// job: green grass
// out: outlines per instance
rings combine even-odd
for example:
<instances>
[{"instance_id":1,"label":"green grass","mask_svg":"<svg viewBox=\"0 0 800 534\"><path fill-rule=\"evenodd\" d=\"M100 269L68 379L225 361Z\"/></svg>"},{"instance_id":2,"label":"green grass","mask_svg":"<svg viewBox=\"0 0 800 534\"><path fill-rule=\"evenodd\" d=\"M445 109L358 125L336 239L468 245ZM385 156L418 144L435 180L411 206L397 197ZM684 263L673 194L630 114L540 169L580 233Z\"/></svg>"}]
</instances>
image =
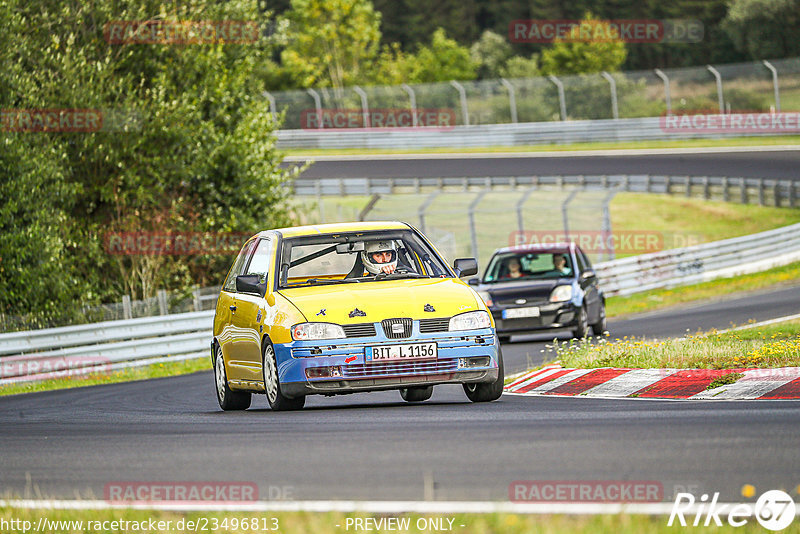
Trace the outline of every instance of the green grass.
<instances>
[{"instance_id":1,"label":"green grass","mask_svg":"<svg viewBox=\"0 0 800 534\"><path fill-rule=\"evenodd\" d=\"M710 332L690 335L685 339L648 340L625 337L621 339L595 338L592 343L574 340L553 345L557 361L565 368L597 368L601 367L719 369L800 367L800 321L794 320L780 324L722 333Z\"/></svg>"},{"instance_id":2,"label":"green grass","mask_svg":"<svg viewBox=\"0 0 800 534\"><path fill-rule=\"evenodd\" d=\"M196 359L154 364L148 366L124 369L107 373L71 376L33 382L25 382L0 386L0 396L71 388L148 379L161 377L182 375L210 369L210 358L200 358Z\"/></svg>"},{"instance_id":3,"label":"green grass","mask_svg":"<svg viewBox=\"0 0 800 534\"><path fill-rule=\"evenodd\" d=\"M617 296L608 298L606 310L609 317L617 317L635 313L639 313L657 310L688 303L714 299L729 295L750 291L779 287L794 284L800 282L800 262L761 272L720 279L691 285L677 287L669 289L660 289L627 296Z\"/></svg>"},{"instance_id":4,"label":"green grass","mask_svg":"<svg viewBox=\"0 0 800 534\"><path fill-rule=\"evenodd\" d=\"M774 137L744 137L729 139L696 139L673 141L649 141L603 142L512 146L458 147L448 147L405 149L283 149L284 154L292 156L335 155L351 155L429 153L484 153L561 151L565 152L587 150L682 148L757 146L791 145L800 143L800 136L778 136Z\"/></svg>"},{"instance_id":5,"label":"green grass","mask_svg":"<svg viewBox=\"0 0 800 534\"><path fill-rule=\"evenodd\" d=\"M420 533L437 531L416 529L417 521L424 518L439 519L452 519L452 532L459 534L521 534L538 533L547 534L566 533L619 534L659 534L701 532L709 531L738 533L765 532L752 517L744 527L731 527L722 519L724 527L692 527L693 516L686 516L687 526L667 526L669 517L618 514L571 516L557 515L527 515L500 513L484 514L446 514L431 516L412 514L382 514L294 512L283 512L258 514L248 513L191 512L187 513L146 510L77 510L73 511L12 509L0 507L0 520L29 521L34 527L41 517L53 521L83 521L81 528L64 528L54 532L72 533L143 532L166 533L193 532L196 528L189 528L188 520L202 532L241 533L264 532L279 532L283 534L339 534L345 532L364 532L347 523L348 518L358 519L369 518L376 520L386 517L410 518L410 529L396 532ZM165 522L154 530L134 528L131 522L148 527L149 520ZM127 529L110 530L111 524L107 522L102 529L104 521L127 521ZM800 521L795 521L782 532L791 534L800 532ZM271 527L277 520L278 530L262 530L263 523ZM242 528L242 520L247 520L247 527ZM257 528L250 528L254 518ZM383 529L372 532L391 532ZM232 528L234 522L239 528Z\"/></svg>"}]
</instances>

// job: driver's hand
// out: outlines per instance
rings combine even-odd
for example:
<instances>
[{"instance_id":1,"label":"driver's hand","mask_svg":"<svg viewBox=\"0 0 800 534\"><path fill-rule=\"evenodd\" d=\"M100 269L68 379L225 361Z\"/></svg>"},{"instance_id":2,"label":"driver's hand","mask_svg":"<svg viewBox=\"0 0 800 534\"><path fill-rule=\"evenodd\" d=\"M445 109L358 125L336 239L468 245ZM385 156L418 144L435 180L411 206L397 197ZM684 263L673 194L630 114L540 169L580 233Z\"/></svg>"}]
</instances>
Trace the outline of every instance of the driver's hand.
<instances>
[{"instance_id":1,"label":"driver's hand","mask_svg":"<svg viewBox=\"0 0 800 534\"><path fill-rule=\"evenodd\" d=\"M382 272L388 274L395 272L397 266L393 265L387 265L382 267Z\"/></svg>"}]
</instances>

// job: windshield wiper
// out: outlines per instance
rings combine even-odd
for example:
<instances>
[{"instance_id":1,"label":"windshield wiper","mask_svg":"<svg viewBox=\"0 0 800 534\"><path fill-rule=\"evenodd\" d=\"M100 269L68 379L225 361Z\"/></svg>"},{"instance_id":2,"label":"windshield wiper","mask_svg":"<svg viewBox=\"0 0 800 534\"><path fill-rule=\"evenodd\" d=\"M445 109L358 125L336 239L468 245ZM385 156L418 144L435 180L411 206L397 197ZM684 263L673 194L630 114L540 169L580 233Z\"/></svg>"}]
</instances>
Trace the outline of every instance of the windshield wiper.
<instances>
[{"instance_id":1,"label":"windshield wiper","mask_svg":"<svg viewBox=\"0 0 800 534\"><path fill-rule=\"evenodd\" d=\"M393 273L379 273L373 277L375 280L388 279L396 279L408 277L409 278L431 278L431 275L425 275L417 273L407 272L395 272Z\"/></svg>"}]
</instances>

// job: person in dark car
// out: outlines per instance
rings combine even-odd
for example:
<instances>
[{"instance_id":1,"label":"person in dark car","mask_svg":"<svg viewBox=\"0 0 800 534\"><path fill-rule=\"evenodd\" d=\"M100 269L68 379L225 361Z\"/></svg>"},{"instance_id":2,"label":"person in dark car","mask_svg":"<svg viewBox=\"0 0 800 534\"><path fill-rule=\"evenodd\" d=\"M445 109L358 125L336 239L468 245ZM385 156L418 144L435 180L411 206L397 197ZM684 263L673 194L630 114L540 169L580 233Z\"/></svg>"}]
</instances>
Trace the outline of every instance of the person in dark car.
<instances>
[{"instance_id":1,"label":"person in dark car","mask_svg":"<svg viewBox=\"0 0 800 534\"><path fill-rule=\"evenodd\" d=\"M553 270L558 272L560 275L565 276L571 274L571 269L567 266L567 262L566 257L562 254L553 254Z\"/></svg>"},{"instance_id":2,"label":"person in dark car","mask_svg":"<svg viewBox=\"0 0 800 534\"><path fill-rule=\"evenodd\" d=\"M505 273L499 278L503 279L520 278L526 275L522 271L520 260L516 257L513 257L506 260L506 267L509 271Z\"/></svg>"}]
</instances>

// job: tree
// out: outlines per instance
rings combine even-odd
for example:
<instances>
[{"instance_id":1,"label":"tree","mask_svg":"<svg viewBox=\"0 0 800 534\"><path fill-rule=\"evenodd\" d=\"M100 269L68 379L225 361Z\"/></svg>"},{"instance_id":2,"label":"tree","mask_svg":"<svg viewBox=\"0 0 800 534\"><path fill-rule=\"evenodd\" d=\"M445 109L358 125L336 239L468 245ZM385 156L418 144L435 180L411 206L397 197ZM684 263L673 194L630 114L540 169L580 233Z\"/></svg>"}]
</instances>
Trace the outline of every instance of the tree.
<instances>
[{"instance_id":1,"label":"tree","mask_svg":"<svg viewBox=\"0 0 800 534\"><path fill-rule=\"evenodd\" d=\"M59 308L117 298L122 294L150 297L156 288L181 289L193 283L218 284L231 258L210 253L198 256L120 256L103 249L103 237L110 231L169 232L252 232L289 222L283 183L293 175L281 169L268 103L259 96L264 86L257 69L269 59L272 49L257 33L243 45L216 41L203 45L113 44L102 37L106 21L254 21L262 24L268 15L259 11L256 0L235 0L226 3L198 0L189 7L165 7L156 0L129 5L112 0L85 2L78 0L7 0L0 5L0 60L0 107L13 110L82 109L98 111L103 120L100 129L74 132L46 131L4 132L1 160L3 179L0 207L2 286L15 288L0 295L1 311L11 315L36 314L49 320Z\"/></svg>"},{"instance_id":2,"label":"tree","mask_svg":"<svg viewBox=\"0 0 800 534\"><path fill-rule=\"evenodd\" d=\"M746 53L753 59L779 58L789 56L796 56L800 54L800 0L732 0L726 17L723 22L723 28L730 37L738 50Z\"/></svg>"},{"instance_id":3,"label":"tree","mask_svg":"<svg viewBox=\"0 0 800 534\"><path fill-rule=\"evenodd\" d=\"M375 12L370 0L292 0L291 7L286 16L290 23L288 44L281 56L283 64L294 75L300 87L331 86L337 89L363 82L366 76L364 68L376 59L380 38L380 14Z\"/></svg>"},{"instance_id":4,"label":"tree","mask_svg":"<svg viewBox=\"0 0 800 534\"><path fill-rule=\"evenodd\" d=\"M502 70L513 54L513 52L507 38L489 30L485 30L482 34L479 40L474 43L470 48L470 53L472 61L477 67L477 71L478 77L482 79L489 78L496 78L500 76Z\"/></svg>"},{"instance_id":5,"label":"tree","mask_svg":"<svg viewBox=\"0 0 800 534\"><path fill-rule=\"evenodd\" d=\"M544 75L584 74L595 73L603 71L617 71L624 62L627 54L624 42L614 35L609 25L588 13L581 19L581 24L587 23L597 37L587 41L577 40L580 36L578 28L574 28L571 36L560 40L556 40L552 46L544 50L541 55L541 70Z\"/></svg>"},{"instance_id":6,"label":"tree","mask_svg":"<svg viewBox=\"0 0 800 534\"><path fill-rule=\"evenodd\" d=\"M459 44L454 40L447 37L444 29L440 28L433 33L430 45L421 47L416 55L416 59L412 74L413 80L421 82L432 82L454 80L473 80L476 75L476 67L471 59L469 50Z\"/></svg>"}]
</instances>

